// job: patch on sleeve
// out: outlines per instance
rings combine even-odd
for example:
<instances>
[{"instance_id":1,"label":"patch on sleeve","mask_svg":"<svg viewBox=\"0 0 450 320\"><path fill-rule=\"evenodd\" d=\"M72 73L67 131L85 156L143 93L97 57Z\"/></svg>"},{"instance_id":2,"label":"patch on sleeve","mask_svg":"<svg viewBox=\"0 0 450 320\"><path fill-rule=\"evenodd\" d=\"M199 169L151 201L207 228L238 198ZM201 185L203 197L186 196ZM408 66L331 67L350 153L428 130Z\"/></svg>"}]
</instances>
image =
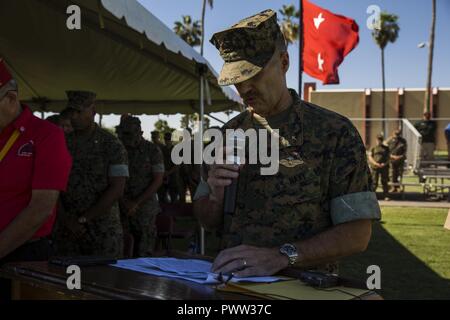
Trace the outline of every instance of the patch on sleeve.
<instances>
[{"instance_id":1,"label":"patch on sleeve","mask_svg":"<svg viewBox=\"0 0 450 320\"><path fill-rule=\"evenodd\" d=\"M110 165L109 170L109 177L129 177L129 170L128 165L124 164L120 164L116 165Z\"/></svg>"}]
</instances>

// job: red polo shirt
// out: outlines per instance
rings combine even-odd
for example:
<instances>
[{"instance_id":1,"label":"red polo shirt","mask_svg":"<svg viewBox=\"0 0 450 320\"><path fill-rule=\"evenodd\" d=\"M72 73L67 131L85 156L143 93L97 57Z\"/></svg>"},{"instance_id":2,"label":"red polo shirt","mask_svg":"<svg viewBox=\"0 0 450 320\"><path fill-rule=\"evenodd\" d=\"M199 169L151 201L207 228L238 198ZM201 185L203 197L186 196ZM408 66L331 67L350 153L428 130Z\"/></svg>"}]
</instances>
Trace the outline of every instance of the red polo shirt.
<instances>
[{"instance_id":1,"label":"red polo shirt","mask_svg":"<svg viewBox=\"0 0 450 320\"><path fill-rule=\"evenodd\" d=\"M0 132L0 150L4 147L15 129L20 130L20 135L5 157L0 163L0 232L6 228L29 204L33 190L55 190L64 191L67 184L72 162L70 155L67 149L64 134L62 130L49 122L35 117L27 106L23 106L23 111L16 120ZM46 237L51 233L56 216L56 206L52 214L32 238Z\"/></svg>"}]
</instances>

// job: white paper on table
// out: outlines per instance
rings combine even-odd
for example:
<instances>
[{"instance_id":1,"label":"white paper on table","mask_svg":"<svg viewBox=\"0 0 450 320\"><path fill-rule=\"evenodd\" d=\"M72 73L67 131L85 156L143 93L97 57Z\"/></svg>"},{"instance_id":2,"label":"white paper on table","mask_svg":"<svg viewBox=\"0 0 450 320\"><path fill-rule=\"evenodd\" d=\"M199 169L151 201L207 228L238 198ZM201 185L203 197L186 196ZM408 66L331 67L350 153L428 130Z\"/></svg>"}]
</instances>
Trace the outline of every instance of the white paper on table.
<instances>
[{"instance_id":1,"label":"white paper on table","mask_svg":"<svg viewBox=\"0 0 450 320\"><path fill-rule=\"evenodd\" d=\"M152 275L182 279L202 284L217 284L221 282L217 279L219 275L210 271L211 269L212 263L207 261L195 259L160 258L138 258L136 259L118 260L116 264L112 264L111 266L140 272ZM229 281L235 283L242 282L269 283L281 280L281 277L251 277L233 278Z\"/></svg>"}]
</instances>

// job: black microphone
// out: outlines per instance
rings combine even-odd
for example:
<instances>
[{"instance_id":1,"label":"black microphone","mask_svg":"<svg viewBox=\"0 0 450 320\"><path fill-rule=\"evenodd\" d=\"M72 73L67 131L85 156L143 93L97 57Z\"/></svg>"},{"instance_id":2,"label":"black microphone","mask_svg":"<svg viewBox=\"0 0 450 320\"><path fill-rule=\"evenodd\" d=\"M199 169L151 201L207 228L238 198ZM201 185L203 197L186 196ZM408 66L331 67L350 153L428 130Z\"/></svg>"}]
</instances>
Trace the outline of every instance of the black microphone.
<instances>
[{"instance_id":1,"label":"black microphone","mask_svg":"<svg viewBox=\"0 0 450 320\"><path fill-rule=\"evenodd\" d=\"M237 178L233 179L232 178L232 183L228 186L225 187L224 194L224 214L227 215L234 215L236 207L236 202L238 186L238 179Z\"/></svg>"},{"instance_id":2,"label":"black microphone","mask_svg":"<svg viewBox=\"0 0 450 320\"><path fill-rule=\"evenodd\" d=\"M224 215L234 215L236 207L237 194L238 188L238 178L234 178L236 179L232 179L232 183L230 185L225 187L224 194L224 201L223 205ZM239 147L238 141L242 141L235 135L231 141L233 146L234 155L230 155L226 157L227 161L227 164L232 163L239 165L241 164L240 158L237 151Z\"/></svg>"}]
</instances>

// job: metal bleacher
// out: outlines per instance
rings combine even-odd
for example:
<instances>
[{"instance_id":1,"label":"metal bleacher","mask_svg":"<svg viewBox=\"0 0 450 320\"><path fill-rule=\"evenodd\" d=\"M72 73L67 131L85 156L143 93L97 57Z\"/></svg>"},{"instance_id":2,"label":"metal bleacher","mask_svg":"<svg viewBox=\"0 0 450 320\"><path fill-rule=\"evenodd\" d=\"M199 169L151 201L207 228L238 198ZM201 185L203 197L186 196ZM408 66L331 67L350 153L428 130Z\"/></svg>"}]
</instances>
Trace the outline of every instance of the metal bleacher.
<instances>
[{"instance_id":1,"label":"metal bleacher","mask_svg":"<svg viewBox=\"0 0 450 320\"><path fill-rule=\"evenodd\" d=\"M421 161L421 165L417 173L419 180L424 186L424 191L425 195L434 197L439 198L446 198L450 202L450 161Z\"/></svg>"}]
</instances>

